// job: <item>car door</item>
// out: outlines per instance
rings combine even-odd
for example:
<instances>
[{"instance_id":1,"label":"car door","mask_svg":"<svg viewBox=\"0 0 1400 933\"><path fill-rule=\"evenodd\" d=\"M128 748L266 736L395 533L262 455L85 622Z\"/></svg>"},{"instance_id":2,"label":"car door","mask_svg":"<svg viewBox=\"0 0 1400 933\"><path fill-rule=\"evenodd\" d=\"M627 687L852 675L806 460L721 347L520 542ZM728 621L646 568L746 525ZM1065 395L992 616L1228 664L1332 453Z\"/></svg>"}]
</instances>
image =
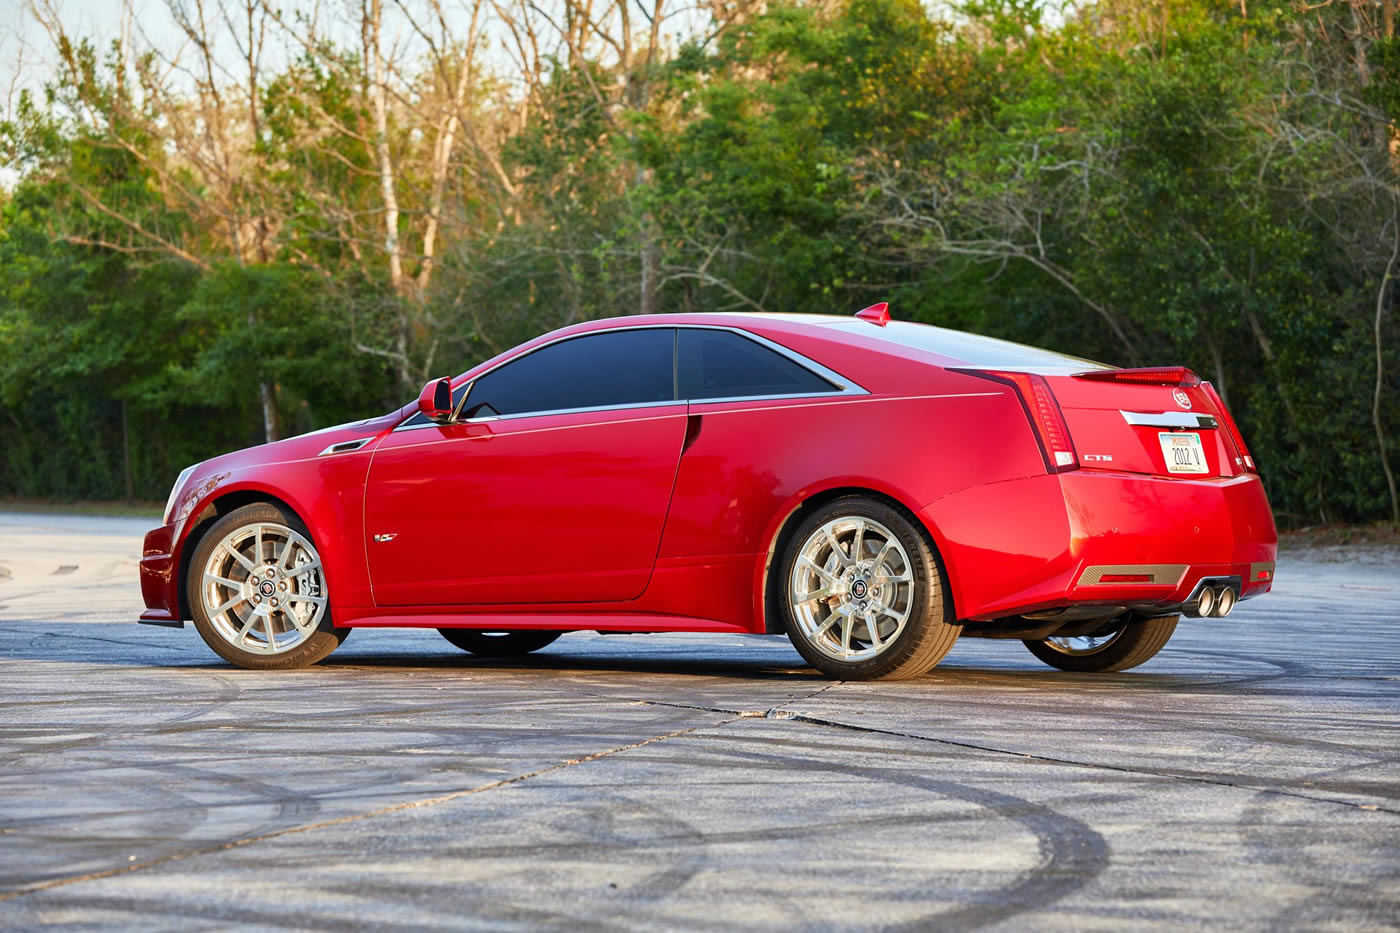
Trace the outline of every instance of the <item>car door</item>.
<instances>
[{"instance_id":1,"label":"car door","mask_svg":"<svg viewBox=\"0 0 1400 933\"><path fill-rule=\"evenodd\" d=\"M391 434L374 453L366 488L366 545L375 601L382 606L569 603L632 600L644 592L653 569L686 429L686 403L675 401L674 328L637 328L571 337L533 349L472 381L457 424L405 425Z\"/></svg>"}]
</instances>

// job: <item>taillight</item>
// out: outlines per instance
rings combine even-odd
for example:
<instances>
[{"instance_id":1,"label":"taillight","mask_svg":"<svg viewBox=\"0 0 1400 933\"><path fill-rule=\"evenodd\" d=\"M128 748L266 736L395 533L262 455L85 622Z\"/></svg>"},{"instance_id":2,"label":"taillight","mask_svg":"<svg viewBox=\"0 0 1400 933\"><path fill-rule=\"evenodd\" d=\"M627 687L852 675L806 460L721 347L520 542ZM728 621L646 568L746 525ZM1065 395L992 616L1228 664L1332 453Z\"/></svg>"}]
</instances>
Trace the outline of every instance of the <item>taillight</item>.
<instances>
[{"instance_id":1,"label":"taillight","mask_svg":"<svg viewBox=\"0 0 1400 933\"><path fill-rule=\"evenodd\" d=\"M1257 469L1237 425L1218 394L1209 381L1203 381L1200 386L1208 396L1219 415L1219 419L1226 428L1238 455L1242 460L1244 469L1248 472L1257 473Z\"/></svg>"},{"instance_id":2,"label":"taillight","mask_svg":"<svg viewBox=\"0 0 1400 933\"><path fill-rule=\"evenodd\" d=\"M1201 384L1200 378L1188 368L1181 366L1175 367L1159 367L1093 370L1074 374L1074 378L1088 380L1132 384L1170 385L1184 387L1193 387Z\"/></svg>"},{"instance_id":3,"label":"taillight","mask_svg":"<svg viewBox=\"0 0 1400 933\"><path fill-rule=\"evenodd\" d=\"M1061 409L1049 385L1042 376L1025 373L958 369L957 372L1002 383L1015 389L1033 429L1048 472L1057 473L1077 469L1080 465Z\"/></svg>"}]
</instances>

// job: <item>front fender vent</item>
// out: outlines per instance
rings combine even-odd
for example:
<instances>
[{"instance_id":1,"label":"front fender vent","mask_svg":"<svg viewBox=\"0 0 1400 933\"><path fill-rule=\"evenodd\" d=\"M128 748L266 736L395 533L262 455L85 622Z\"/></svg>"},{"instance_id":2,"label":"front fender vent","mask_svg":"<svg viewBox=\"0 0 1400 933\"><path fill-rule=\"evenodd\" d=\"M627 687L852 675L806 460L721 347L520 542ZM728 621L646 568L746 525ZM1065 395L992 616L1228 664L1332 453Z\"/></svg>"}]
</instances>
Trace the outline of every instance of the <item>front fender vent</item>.
<instances>
[{"instance_id":1,"label":"front fender vent","mask_svg":"<svg viewBox=\"0 0 1400 933\"><path fill-rule=\"evenodd\" d=\"M332 444L320 452L317 456L325 456L352 452L361 449L373 440L373 438L363 438L360 439Z\"/></svg>"}]
</instances>

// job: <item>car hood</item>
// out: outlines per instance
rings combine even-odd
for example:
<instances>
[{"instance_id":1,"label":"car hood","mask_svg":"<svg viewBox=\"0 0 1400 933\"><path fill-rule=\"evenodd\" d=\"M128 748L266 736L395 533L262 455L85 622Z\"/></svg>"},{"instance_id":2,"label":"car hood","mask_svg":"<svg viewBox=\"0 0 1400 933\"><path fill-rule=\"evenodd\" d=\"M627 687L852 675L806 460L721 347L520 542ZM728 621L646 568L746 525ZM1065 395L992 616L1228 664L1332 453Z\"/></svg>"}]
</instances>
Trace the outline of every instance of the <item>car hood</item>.
<instances>
[{"instance_id":1,"label":"car hood","mask_svg":"<svg viewBox=\"0 0 1400 933\"><path fill-rule=\"evenodd\" d=\"M207 460L195 471L196 475L208 474L242 466L269 464L302 460L317 457L330 446L354 440L377 437L396 426L400 420L400 413L396 411L390 414L332 426L292 437L227 453Z\"/></svg>"}]
</instances>

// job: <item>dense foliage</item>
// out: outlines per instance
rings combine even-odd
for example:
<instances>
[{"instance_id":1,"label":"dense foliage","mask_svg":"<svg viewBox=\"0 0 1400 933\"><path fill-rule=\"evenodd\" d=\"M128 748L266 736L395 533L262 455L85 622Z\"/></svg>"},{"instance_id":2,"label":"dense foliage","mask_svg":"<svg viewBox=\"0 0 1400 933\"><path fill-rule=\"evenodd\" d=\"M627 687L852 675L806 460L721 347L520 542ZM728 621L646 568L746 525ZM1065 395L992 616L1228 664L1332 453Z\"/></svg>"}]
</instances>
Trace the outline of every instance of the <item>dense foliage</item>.
<instances>
[{"instance_id":1,"label":"dense foliage","mask_svg":"<svg viewBox=\"0 0 1400 933\"><path fill-rule=\"evenodd\" d=\"M44 94L25 95L0 125L0 153L19 180L0 200L0 495L161 498L178 469L212 453L397 407L429 376L458 372L527 336L579 319L652 311L751 310L845 313L887 298L896 316L986 333L1125 365L1187 363L1220 388L1242 424L1283 524L1397 517L1391 465L1400 462L1400 339L1391 305L1400 244L1400 45L1392 36L1394 2L1254 5L1203 0L1103 0L1054 13L1024 0L976 0L941 18L913 0L716 4L678 33L652 28L666 8L559 1L553 17L531 2L468 5L464 26L434 0L399 7L425 42L413 55L385 51L380 0L362 0L353 42L343 43L248 0L224 24L286 37L285 64L270 71L249 56L244 77L210 68L181 83L159 49L98 48L41 16L60 63Z\"/></svg>"}]
</instances>

